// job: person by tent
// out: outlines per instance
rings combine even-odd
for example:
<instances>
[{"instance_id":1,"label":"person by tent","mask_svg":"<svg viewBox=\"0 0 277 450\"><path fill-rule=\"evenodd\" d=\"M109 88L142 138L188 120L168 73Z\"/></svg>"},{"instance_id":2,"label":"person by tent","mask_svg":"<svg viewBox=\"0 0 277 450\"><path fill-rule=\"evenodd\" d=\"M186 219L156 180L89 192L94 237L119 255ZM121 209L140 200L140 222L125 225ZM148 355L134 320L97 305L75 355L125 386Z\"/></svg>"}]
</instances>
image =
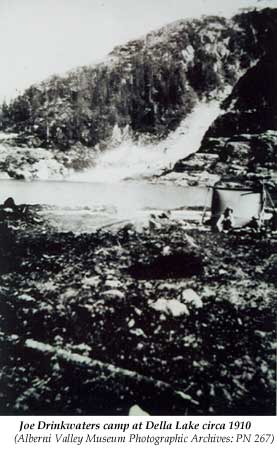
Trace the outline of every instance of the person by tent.
<instances>
[{"instance_id":1,"label":"person by tent","mask_svg":"<svg viewBox=\"0 0 277 450\"><path fill-rule=\"evenodd\" d=\"M253 216L250 221L248 225L246 226L250 228L253 233L257 233L260 232L261 228L261 225L258 218L254 216Z\"/></svg>"},{"instance_id":2,"label":"person by tent","mask_svg":"<svg viewBox=\"0 0 277 450\"><path fill-rule=\"evenodd\" d=\"M233 209L228 207L227 207L221 215L218 220L216 224L216 226L219 232L222 232L227 233L234 228L235 221L234 218L233 213Z\"/></svg>"},{"instance_id":3,"label":"person by tent","mask_svg":"<svg viewBox=\"0 0 277 450\"><path fill-rule=\"evenodd\" d=\"M0 205L0 221L9 220L13 220L17 218L18 214L18 208L15 203L13 198L11 197L10 197L6 199L2 205Z\"/></svg>"},{"instance_id":4,"label":"person by tent","mask_svg":"<svg viewBox=\"0 0 277 450\"><path fill-rule=\"evenodd\" d=\"M1 221L6 220L25 220L29 219L28 209L28 205L22 206L17 206L13 198L9 196L0 207L0 219Z\"/></svg>"},{"instance_id":5,"label":"person by tent","mask_svg":"<svg viewBox=\"0 0 277 450\"><path fill-rule=\"evenodd\" d=\"M3 206L4 210L9 210L13 212L17 212L17 207L13 198L11 197L8 198L4 201Z\"/></svg>"},{"instance_id":6,"label":"person by tent","mask_svg":"<svg viewBox=\"0 0 277 450\"><path fill-rule=\"evenodd\" d=\"M269 221L269 225L270 229L274 232L277 231L277 211L275 210L274 210L271 217Z\"/></svg>"}]
</instances>

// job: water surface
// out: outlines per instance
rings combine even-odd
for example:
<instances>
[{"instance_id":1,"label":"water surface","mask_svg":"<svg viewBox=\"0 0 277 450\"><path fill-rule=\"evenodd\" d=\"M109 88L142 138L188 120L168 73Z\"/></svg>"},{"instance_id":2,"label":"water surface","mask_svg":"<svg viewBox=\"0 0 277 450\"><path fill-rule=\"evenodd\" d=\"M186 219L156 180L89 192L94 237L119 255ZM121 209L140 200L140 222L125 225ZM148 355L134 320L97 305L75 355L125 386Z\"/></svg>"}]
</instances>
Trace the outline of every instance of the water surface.
<instances>
[{"instance_id":1,"label":"water surface","mask_svg":"<svg viewBox=\"0 0 277 450\"><path fill-rule=\"evenodd\" d=\"M100 226L118 220L131 219L144 216L152 210L174 210L182 208L203 206L207 198L207 189L203 187L187 187L159 184L152 184L146 181L134 182L101 183L91 182L53 181L32 181L0 180L0 200L1 204L8 197L13 197L16 204L37 204L52 205L53 207L44 211L54 224L58 224L63 230L71 230L90 231L91 227Z\"/></svg>"}]
</instances>

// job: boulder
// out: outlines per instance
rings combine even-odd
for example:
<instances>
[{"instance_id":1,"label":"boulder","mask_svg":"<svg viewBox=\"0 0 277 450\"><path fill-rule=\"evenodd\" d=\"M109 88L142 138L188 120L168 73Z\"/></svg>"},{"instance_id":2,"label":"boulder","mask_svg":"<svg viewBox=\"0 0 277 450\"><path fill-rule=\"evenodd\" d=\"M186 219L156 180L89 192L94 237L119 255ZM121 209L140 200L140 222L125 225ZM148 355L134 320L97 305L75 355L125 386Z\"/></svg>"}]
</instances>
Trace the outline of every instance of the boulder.
<instances>
[{"instance_id":1,"label":"boulder","mask_svg":"<svg viewBox=\"0 0 277 450\"><path fill-rule=\"evenodd\" d=\"M150 304L150 307L156 310L157 311L161 312L165 312L165 314L168 310L167 311L167 306L168 300L167 300L163 298L159 299L155 302Z\"/></svg>"},{"instance_id":2,"label":"boulder","mask_svg":"<svg viewBox=\"0 0 277 450\"><path fill-rule=\"evenodd\" d=\"M168 315L172 315L174 317L179 317L183 315L189 315L189 311L186 305L185 305L179 301L174 299L172 300L168 300L163 298L159 298L155 303L150 304L150 307L156 310L157 311L164 313Z\"/></svg>"},{"instance_id":3,"label":"boulder","mask_svg":"<svg viewBox=\"0 0 277 450\"><path fill-rule=\"evenodd\" d=\"M140 405L134 404L129 410L128 416L146 416L150 415L139 406Z\"/></svg>"},{"instance_id":4,"label":"boulder","mask_svg":"<svg viewBox=\"0 0 277 450\"><path fill-rule=\"evenodd\" d=\"M179 301L174 299L175 300L170 300L168 303L168 309L174 317L179 317L185 315L189 315L189 311L186 305L185 305Z\"/></svg>"},{"instance_id":5,"label":"boulder","mask_svg":"<svg viewBox=\"0 0 277 450\"><path fill-rule=\"evenodd\" d=\"M102 295L105 299L110 300L124 300L125 298L125 294L119 290L117 289L111 289L103 292Z\"/></svg>"},{"instance_id":6,"label":"boulder","mask_svg":"<svg viewBox=\"0 0 277 450\"><path fill-rule=\"evenodd\" d=\"M185 289L182 293L181 297L183 301L187 303L196 308L201 308L203 305L203 303L199 295L192 289Z\"/></svg>"},{"instance_id":7,"label":"boulder","mask_svg":"<svg viewBox=\"0 0 277 450\"><path fill-rule=\"evenodd\" d=\"M90 276L92 277L87 277L83 278L82 282L84 287L87 288L91 287L96 288L99 284L101 280L102 279L98 276Z\"/></svg>"},{"instance_id":8,"label":"boulder","mask_svg":"<svg viewBox=\"0 0 277 450\"><path fill-rule=\"evenodd\" d=\"M122 284L120 280L116 279L107 279L104 285L105 288L118 289L120 289L122 286Z\"/></svg>"}]
</instances>

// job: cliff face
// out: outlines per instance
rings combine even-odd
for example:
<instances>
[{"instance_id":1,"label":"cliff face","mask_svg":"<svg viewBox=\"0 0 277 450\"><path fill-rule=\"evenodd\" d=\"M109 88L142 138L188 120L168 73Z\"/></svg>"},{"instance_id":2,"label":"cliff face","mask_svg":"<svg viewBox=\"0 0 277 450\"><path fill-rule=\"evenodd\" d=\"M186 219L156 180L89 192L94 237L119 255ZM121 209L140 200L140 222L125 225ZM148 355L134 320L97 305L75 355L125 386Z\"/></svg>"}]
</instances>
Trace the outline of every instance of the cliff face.
<instances>
[{"instance_id":1,"label":"cliff face","mask_svg":"<svg viewBox=\"0 0 277 450\"><path fill-rule=\"evenodd\" d=\"M272 174L277 171L277 64L274 52L268 51L255 66L251 68L242 76L234 87L231 94L222 102L222 108L226 111L217 118L207 131L203 139L198 153L178 162L175 167L175 171L184 172L188 169L201 171L205 165L205 169L212 173L236 175L257 172Z\"/></svg>"},{"instance_id":2,"label":"cliff face","mask_svg":"<svg viewBox=\"0 0 277 450\"><path fill-rule=\"evenodd\" d=\"M55 76L37 85L32 86L8 105L3 105L1 119L2 129L20 133L17 144L26 144L37 147L56 148L66 151L70 148L80 144L100 150L106 147L112 137L115 125L120 131L126 130L135 137L143 133L159 139L164 137L171 131L177 128L180 123L193 109L197 102L216 98L228 86L234 86L240 76L249 70L258 70L259 66L253 69L249 68L271 50L277 39L277 10L267 9L260 11L245 12L229 20L218 17L205 17L200 20L181 20L148 34L143 38L115 48L102 63L92 66L80 68L61 77ZM207 135L207 139L220 135L234 132L229 127L227 133L225 124L232 117L233 128L237 130L234 108L241 108L236 92L244 90L243 78L224 105L228 109L227 118L219 118ZM205 151L208 142L204 140Z\"/></svg>"}]
</instances>

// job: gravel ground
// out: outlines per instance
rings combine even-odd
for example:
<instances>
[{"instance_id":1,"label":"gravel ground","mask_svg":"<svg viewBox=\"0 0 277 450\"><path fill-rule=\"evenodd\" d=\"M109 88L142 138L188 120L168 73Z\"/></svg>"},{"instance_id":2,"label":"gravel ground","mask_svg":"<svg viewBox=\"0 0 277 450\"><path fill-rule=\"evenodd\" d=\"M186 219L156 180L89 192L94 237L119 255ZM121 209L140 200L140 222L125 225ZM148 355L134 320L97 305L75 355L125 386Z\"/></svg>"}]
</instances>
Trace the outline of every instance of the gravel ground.
<instances>
[{"instance_id":1,"label":"gravel ground","mask_svg":"<svg viewBox=\"0 0 277 450\"><path fill-rule=\"evenodd\" d=\"M274 300L277 262L276 255L277 241L268 237L252 236L246 233L229 235L215 234L208 230L184 230L183 222L164 219L158 224L138 232L132 224L115 229L104 229L92 234L59 233L36 220L20 221L9 221L9 228L2 217L0 240L0 337L1 344L0 409L2 414L127 414L131 406L138 405L150 414L182 414L250 415L275 414L275 328L276 320Z\"/></svg>"}]
</instances>

